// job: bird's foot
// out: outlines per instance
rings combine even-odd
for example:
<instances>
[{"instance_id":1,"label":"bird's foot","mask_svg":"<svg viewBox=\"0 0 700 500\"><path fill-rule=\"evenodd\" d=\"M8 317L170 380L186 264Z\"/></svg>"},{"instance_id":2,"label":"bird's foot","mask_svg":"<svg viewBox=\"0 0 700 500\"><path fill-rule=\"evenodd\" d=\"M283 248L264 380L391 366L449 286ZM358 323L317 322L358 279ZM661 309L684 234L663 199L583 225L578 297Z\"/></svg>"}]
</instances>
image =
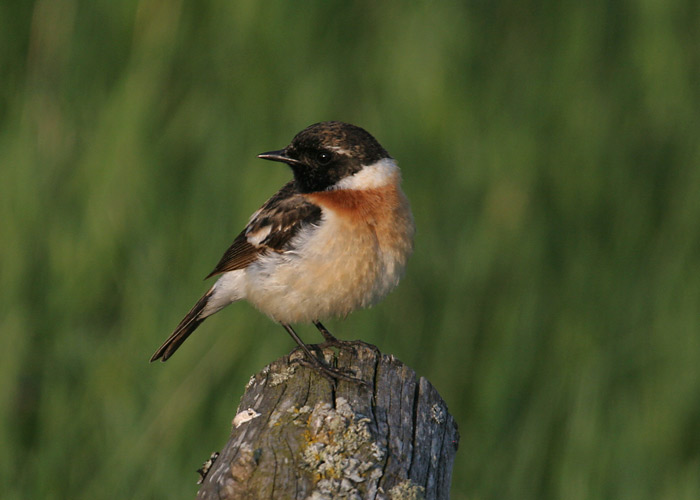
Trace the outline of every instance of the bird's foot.
<instances>
[{"instance_id":1,"label":"bird's foot","mask_svg":"<svg viewBox=\"0 0 700 500\"><path fill-rule=\"evenodd\" d=\"M300 359L297 361L308 366L310 364L321 375L331 380L334 384L338 380L343 380L368 386L369 384L360 379L348 374L347 371L331 367L324 360L324 354L322 349L316 345L309 345L305 344L288 323L281 322L281 324L287 331L294 340L305 355L306 364ZM314 323L320 330L327 342L332 342L337 344L339 341L332 336L323 325L316 321ZM317 355L312 354L311 349L315 350Z\"/></svg>"},{"instance_id":2,"label":"bird's foot","mask_svg":"<svg viewBox=\"0 0 700 500\"><path fill-rule=\"evenodd\" d=\"M294 357L291 361L302 365L312 369L322 376L330 381L334 384L339 380L360 384L366 386L370 385L365 381L356 377L353 371L346 369L332 367L326 362L313 355L304 352L302 356ZM311 345L307 346L312 349L316 350L317 345ZM292 352L297 352L298 348Z\"/></svg>"},{"instance_id":3,"label":"bird's foot","mask_svg":"<svg viewBox=\"0 0 700 500\"><path fill-rule=\"evenodd\" d=\"M348 349L356 350L357 347L361 347L369 349L379 354L379 349L374 345L368 343L361 340L354 340L350 341L346 340L341 340L334 337L332 339L328 339L320 344L315 344L318 348L323 349L327 348Z\"/></svg>"},{"instance_id":4,"label":"bird's foot","mask_svg":"<svg viewBox=\"0 0 700 500\"><path fill-rule=\"evenodd\" d=\"M317 347L322 349L328 347L340 349L346 349L350 348L354 349L359 346L373 350L377 354L379 355L379 349L375 346L359 340L347 341L338 339L334 336L331 333L323 324L317 320L313 322L324 338L325 342L316 345Z\"/></svg>"}]
</instances>

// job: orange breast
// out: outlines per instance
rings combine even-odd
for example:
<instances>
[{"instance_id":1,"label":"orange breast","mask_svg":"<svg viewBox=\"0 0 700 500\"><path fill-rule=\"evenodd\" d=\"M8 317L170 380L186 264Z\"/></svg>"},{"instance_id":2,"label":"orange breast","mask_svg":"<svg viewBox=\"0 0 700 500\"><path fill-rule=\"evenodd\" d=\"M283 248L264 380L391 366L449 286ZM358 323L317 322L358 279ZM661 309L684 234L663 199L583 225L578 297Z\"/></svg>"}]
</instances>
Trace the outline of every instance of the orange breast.
<instances>
[{"instance_id":1,"label":"orange breast","mask_svg":"<svg viewBox=\"0 0 700 500\"><path fill-rule=\"evenodd\" d=\"M391 184L380 188L361 190L335 190L312 193L304 195L311 201L326 210L330 210L358 229L366 228L374 232L381 250L396 255L402 262L412 250L414 227L413 220L408 200L397 184Z\"/></svg>"},{"instance_id":2,"label":"orange breast","mask_svg":"<svg viewBox=\"0 0 700 500\"><path fill-rule=\"evenodd\" d=\"M305 195L310 201L343 217L358 223L363 222L375 226L388 222L397 209L402 205L399 192L394 185L379 188L363 190L335 190L312 193Z\"/></svg>"}]
</instances>

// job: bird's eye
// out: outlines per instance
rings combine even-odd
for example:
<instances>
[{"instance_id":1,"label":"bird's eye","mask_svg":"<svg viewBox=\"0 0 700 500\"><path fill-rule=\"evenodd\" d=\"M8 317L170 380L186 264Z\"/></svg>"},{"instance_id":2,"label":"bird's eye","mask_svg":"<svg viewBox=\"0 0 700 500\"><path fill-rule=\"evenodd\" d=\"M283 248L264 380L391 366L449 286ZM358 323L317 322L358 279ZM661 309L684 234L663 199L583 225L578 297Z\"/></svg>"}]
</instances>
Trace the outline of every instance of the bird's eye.
<instances>
[{"instance_id":1,"label":"bird's eye","mask_svg":"<svg viewBox=\"0 0 700 500\"><path fill-rule=\"evenodd\" d=\"M322 151L317 153L317 158L318 163L322 165L326 165L331 161L332 157L331 153L330 153L326 151Z\"/></svg>"}]
</instances>

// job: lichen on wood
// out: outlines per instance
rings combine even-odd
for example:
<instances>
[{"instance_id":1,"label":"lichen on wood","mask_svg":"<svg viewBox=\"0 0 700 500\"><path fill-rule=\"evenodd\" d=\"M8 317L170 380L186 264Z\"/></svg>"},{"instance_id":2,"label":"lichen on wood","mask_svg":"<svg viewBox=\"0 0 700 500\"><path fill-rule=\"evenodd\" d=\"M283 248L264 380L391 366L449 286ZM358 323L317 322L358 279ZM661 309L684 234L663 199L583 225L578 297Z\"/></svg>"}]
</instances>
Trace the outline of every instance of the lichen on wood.
<instances>
[{"instance_id":1,"label":"lichen on wood","mask_svg":"<svg viewBox=\"0 0 700 500\"><path fill-rule=\"evenodd\" d=\"M374 347L362 344L352 348L320 350L327 362L352 372L367 385L339 380L335 385L312 370L296 362L302 355L297 351L276 361L251 378L239 405L230 438L209 471L198 493L200 499L239 499L278 498L322 500L327 499L364 499L391 500L402 498L448 499L452 465L458 442L456 425L443 400L429 382L391 356L383 355Z\"/></svg>"}]
</instances>

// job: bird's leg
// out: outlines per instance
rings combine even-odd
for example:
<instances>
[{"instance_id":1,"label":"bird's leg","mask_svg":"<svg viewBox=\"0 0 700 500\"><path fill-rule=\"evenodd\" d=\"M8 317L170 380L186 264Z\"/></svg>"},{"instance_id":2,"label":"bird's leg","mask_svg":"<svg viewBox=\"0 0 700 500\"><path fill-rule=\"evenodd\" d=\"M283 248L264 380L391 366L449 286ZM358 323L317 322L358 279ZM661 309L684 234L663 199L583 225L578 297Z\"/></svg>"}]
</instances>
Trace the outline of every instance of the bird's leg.
<instances>
[{"instance_id":1,"label":"bird's leg","mask_svg":"<svg viewBox=\"0 0 700 500\"><path fill-rule=\"evenodd\" d=\"M327 328L317 320L314 320L313 323L321 333L325 339L326 343L333 345L333 344L337 345L343 341L338 340L335 336L333 336Z\"/></svg>"},{"instance_id":2,"label":"bird's leg","mask_svg":"<svg viewBox=\"0 0 700 500\"><path fill-rule=\"evenodd\" d=\"M363 380L353 377L341 371L331 367L313 355L309 348L301 339L289 324L281 322L281 324L298 345L304 352L308 360L321 375L334 381L338 379L362 384L366 384Z\"/></svg>"},{"instance_id":3,"label":"bird's leg","mask_svg":"<svg viewBox=\"0 0 700 500\"><path fill-rule=\"evenodd\" d=\"M327 347L346 348L361 346L369 348L379 353L378 347L360 340L347 341L338 339L330 333L330 331L322 324L317 320L313 320L314 324L324 337L325 341L324 343L318 345L318 347L323 348Z\"/></svg>"}]
</instances>

